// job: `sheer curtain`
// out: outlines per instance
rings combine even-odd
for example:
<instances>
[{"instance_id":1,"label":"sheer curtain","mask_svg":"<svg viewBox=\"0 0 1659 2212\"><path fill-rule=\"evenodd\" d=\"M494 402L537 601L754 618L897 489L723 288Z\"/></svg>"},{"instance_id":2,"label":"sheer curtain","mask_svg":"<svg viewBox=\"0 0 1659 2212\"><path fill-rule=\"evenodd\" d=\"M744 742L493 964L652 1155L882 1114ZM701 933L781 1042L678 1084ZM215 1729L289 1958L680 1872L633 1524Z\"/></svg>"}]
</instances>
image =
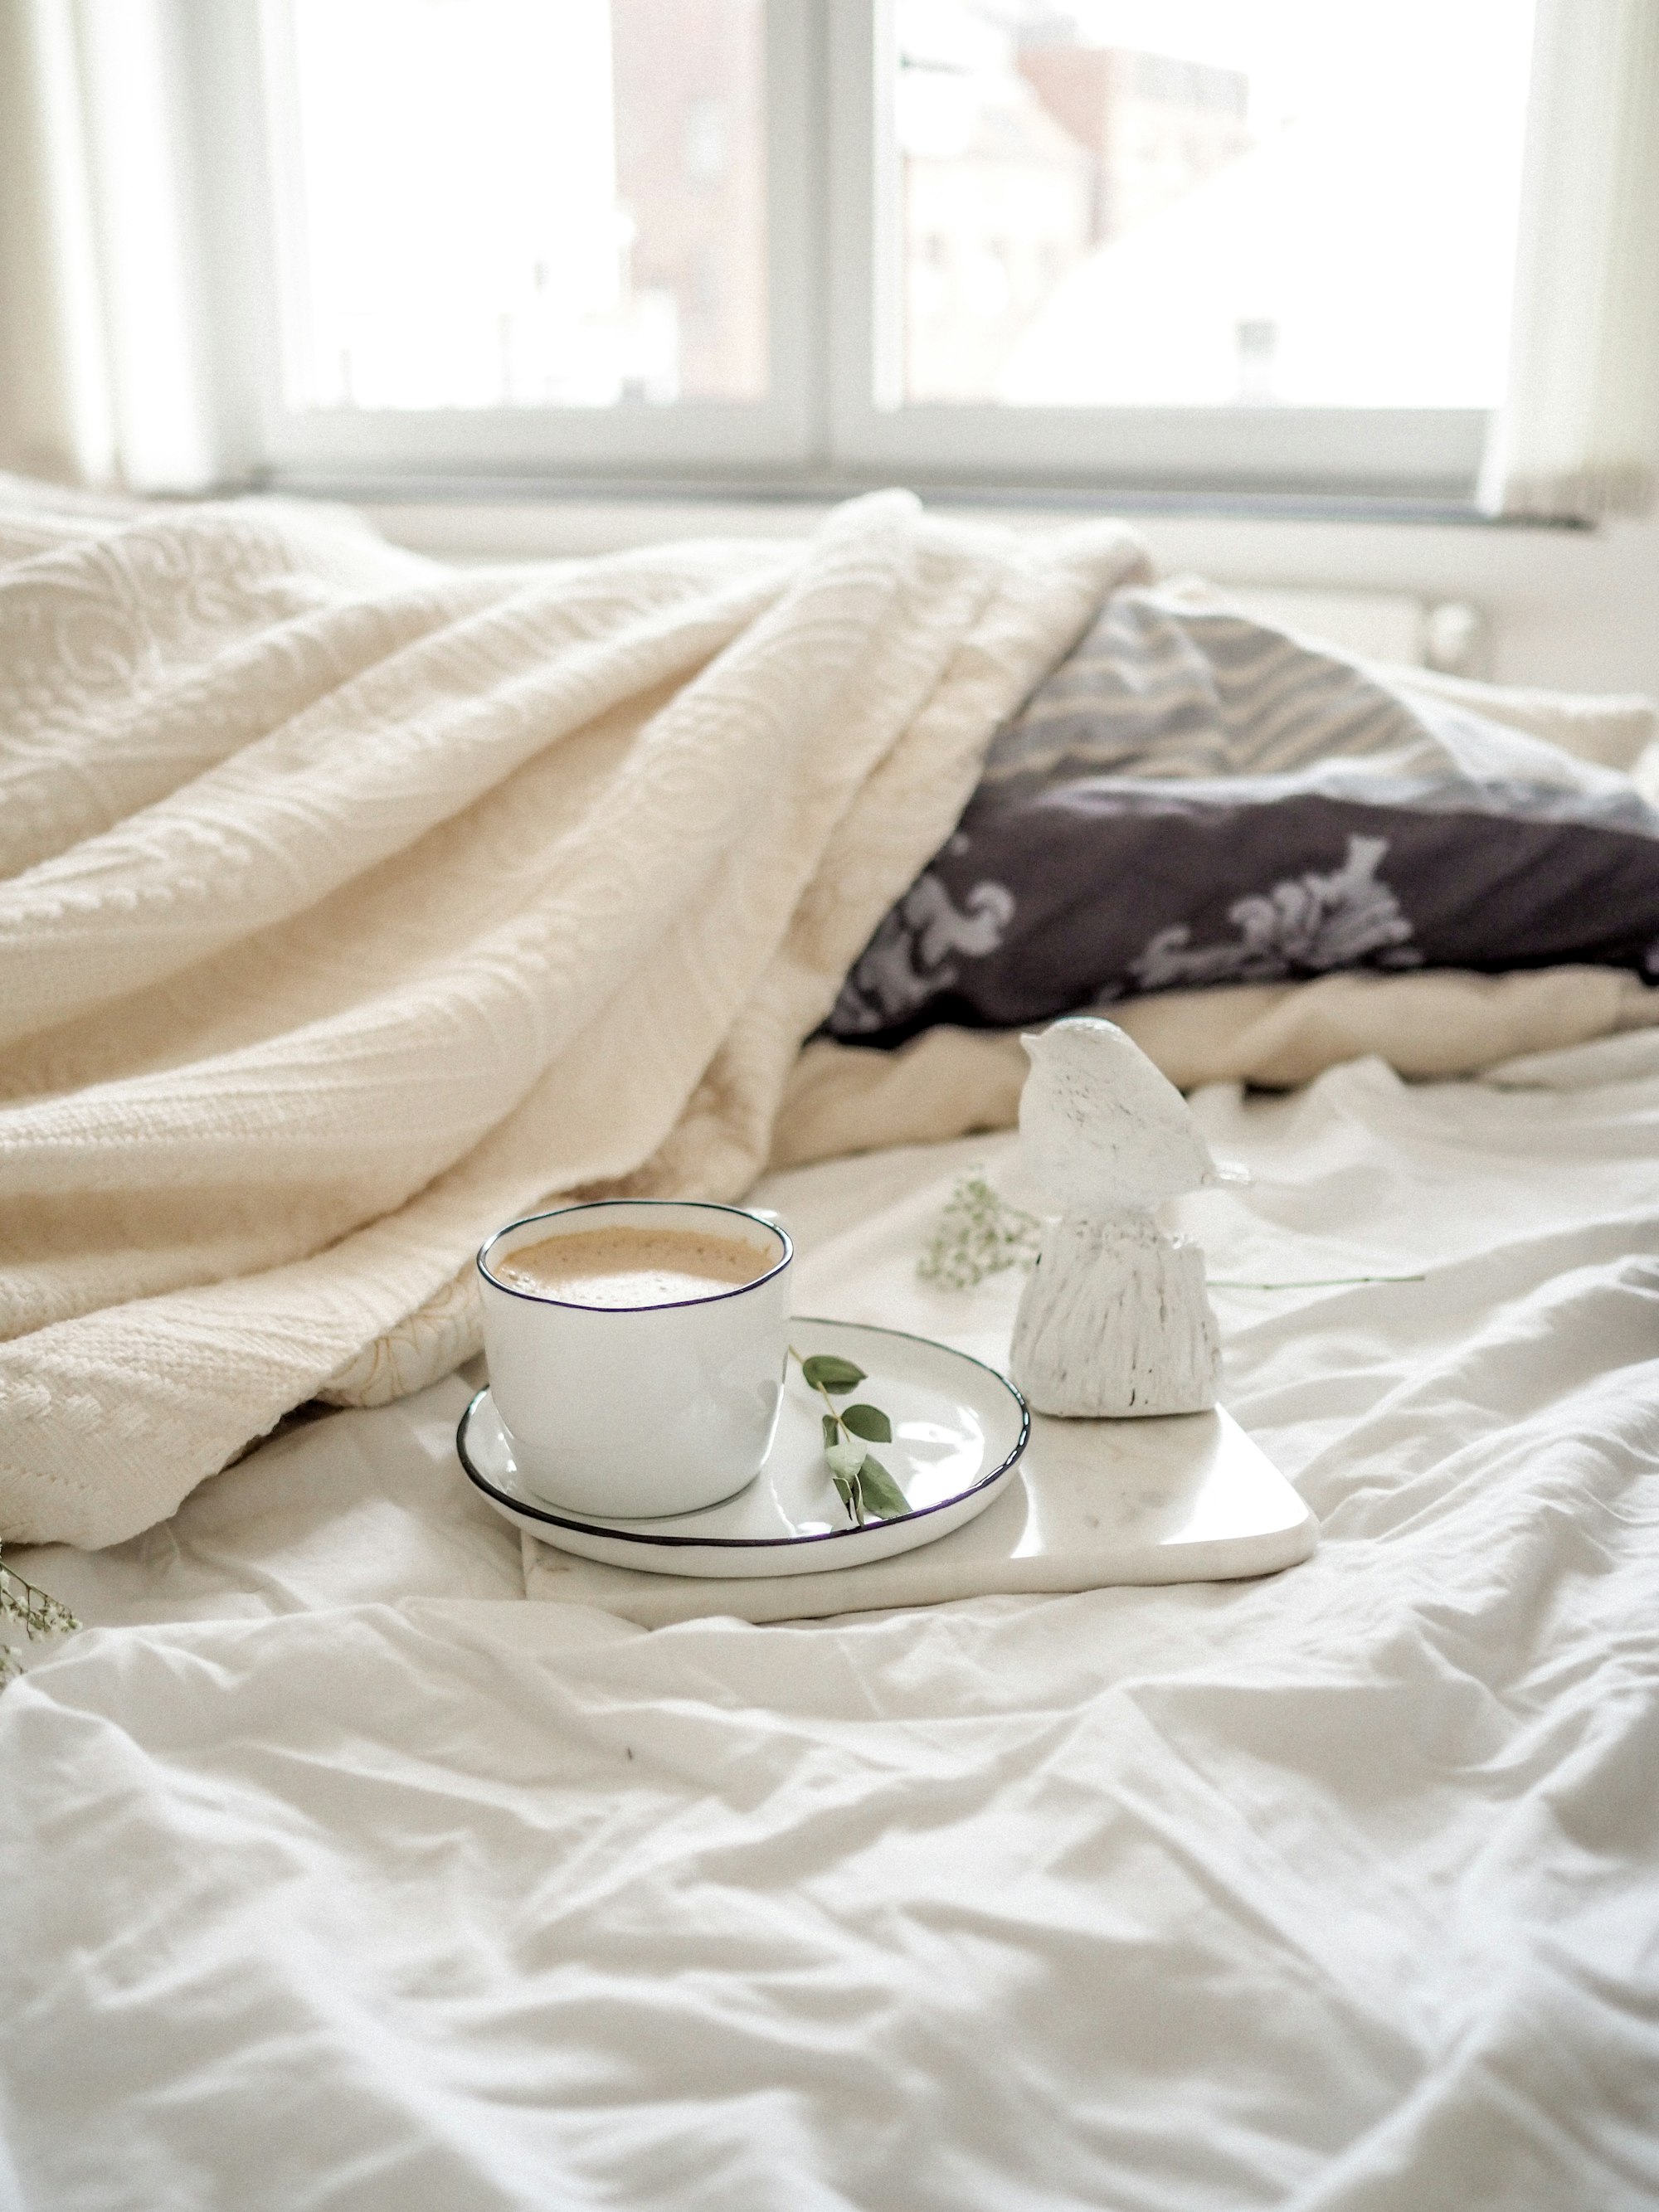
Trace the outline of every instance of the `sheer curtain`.
<instances>
[{"instance_id":1,"label":"sheer curtain","mask_svg":"<svg viewBox=\"0 0 1659 2212\"><path fill-rule=\"evenodd\" d=\"M188 166L180 26L171 0L0 0L0 465L82 484L158 491L200 489L217 474Z\"/></svg>"},{"instance_id":2,"label":"sheer curtain","mask_svg":"<svg viewBox=\"0 0 1659 2212\"><path fill-rule=\"evenodd\" d=\"M1480 487L1482 505L1495 514L1591 519L1649 511L1659 472L1659 0L1538 0L1507 398L1493 422Z\"/></svg>"}]
</instances>

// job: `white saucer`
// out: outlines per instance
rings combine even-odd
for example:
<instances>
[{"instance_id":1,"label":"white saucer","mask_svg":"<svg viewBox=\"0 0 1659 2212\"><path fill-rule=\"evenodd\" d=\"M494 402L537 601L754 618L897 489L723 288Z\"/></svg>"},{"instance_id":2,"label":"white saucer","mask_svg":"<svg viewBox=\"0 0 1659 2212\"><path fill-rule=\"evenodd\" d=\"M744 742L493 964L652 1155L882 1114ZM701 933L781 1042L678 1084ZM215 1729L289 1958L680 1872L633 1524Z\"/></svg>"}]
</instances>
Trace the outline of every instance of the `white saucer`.
<instances>
[{"instance_id":1,"label":"white saucer","mask_svg":"<svg viewBox=\"0 0 1659 2212\"><path fill-rule=\"evenodd\" d=\"M1030 1432L1024 1401L1000 1373L969 1356L929 1340L872 1326L795 1317L791 1338L804 1356L830 1352L855 1362L869 1378L854 1395L888 1413L895 1433L878 1455L912 1504L904 1517L851 1526L823 1457L822 1404L791 1360L775 1445L759 1476L736 1496L695 1513L654 1520L603 1520L557 1509L538 1498L515 1465L513 1443L485 1388L470 1403L457 1431L457 1451L467 1479L502 1516L548 1544L602 1563L672 1575L738 1578L805 1574L883 1560L941 1538L986 1510L1010 1480Z\"/></svg>"}]
</instances>

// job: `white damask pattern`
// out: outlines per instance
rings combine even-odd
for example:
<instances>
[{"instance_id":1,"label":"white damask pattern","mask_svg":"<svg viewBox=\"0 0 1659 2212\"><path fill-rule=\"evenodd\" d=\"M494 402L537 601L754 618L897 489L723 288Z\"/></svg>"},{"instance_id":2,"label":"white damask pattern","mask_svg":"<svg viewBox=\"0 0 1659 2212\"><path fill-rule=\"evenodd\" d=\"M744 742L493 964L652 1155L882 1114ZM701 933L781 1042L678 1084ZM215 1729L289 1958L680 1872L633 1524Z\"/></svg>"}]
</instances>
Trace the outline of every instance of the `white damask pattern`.
<instances>
[{"instance_id":1,"label":"white damask pattern","mask_svg":"<svg viewBox=\"0 0 1659 2212\"><path fill-rule=\"evenodd\" d=\"M845 1036L877 1031L902 1019L957 982L959 973L951 955L982 957L1001 945L1017 908L1013 895L1001 883L984 881L971 888L959 908L942 881L930 872L924 874L885 918L843 986L830 1018L836 1034Z\"/></svg>"},{"instance_id":2,"label":"white damask pattern","mask_svg":"<svg viewBox=\"0 0 1659 2212\"><path fill-rule=\"evenodd\" d=\"M1241 899L1229 908L1228 917L1240 933L1233 941L1194 947L1186 925L1170 927L1155 935L1131 968L1139 989L1150 992L1185 986L1267 981L1346 968L1367 960L1392 968L1419 965L1421 956L1409 946L1413 929L1390 887L1376 876L1389 842L1383 838L1350 836L1343 866L1328 873L1310 872L1277 883L1269 892Z\"/></svg>"}]
</instances>

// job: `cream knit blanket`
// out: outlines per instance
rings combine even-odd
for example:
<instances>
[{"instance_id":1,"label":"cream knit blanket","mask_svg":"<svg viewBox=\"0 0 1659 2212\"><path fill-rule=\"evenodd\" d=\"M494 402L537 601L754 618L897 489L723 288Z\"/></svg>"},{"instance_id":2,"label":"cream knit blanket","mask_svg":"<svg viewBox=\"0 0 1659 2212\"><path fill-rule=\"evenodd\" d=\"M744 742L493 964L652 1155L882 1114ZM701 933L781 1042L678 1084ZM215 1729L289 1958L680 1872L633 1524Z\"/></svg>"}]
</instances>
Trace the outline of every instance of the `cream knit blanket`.
<instances>
[{"instance_id":1,"label":"cream knit blanket","mask_svg":"<svg viewBox=\"0 0 1659 2212\"><path fill-rule=\"evenodd\" d=\"M690 545L586 562L457 572L391 550L348 517L266 502L100 514L12 485L0 506L0 1539L106 1545L147 1528L289 1408L319 1394L359 1404L393 1397L447 1370L478 1340L470 1258L488 1231L549 1195L596 1186L735 1196L761 1167L790 1066L877 921L951 830L995 726L1085 628L1108 589L1149 573L1134 538L1106 525L1029 540L928 518L902 494L854 502L806 546Z\"/></svg>"}]
</instances>

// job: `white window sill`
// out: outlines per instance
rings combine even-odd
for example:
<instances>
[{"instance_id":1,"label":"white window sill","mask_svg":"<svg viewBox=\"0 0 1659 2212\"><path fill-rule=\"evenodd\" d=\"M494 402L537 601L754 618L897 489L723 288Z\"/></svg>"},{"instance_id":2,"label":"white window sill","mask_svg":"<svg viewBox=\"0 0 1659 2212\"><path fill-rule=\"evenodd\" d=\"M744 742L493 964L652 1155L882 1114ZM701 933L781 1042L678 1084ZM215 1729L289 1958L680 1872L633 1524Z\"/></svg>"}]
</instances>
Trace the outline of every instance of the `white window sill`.
<instances>
[{"instance_id":1,"label":"white window sill","mask_svg":"<svg viewBox=\"0 0 1659 2212\"><path fill-rule=\"evenodd\" d=\"M1124 515L1144 536L1161 573L1193 572L1259 593L1338 592L1355 595L1410 595L1428 609L1443 601L1463 602L1479 611L1485 635L1477 672L1500 682L1584 692L1659 692L1659 630L1650 614L1659 598L1659 523L1623 523L1596 529L1497 525L1469 510L1265 501L1154 501L1118 495L933 493L924 495L951 512L1034 531L1089 515ZM712 487L708 495L493 484L392 486L386 483L286 483L283 489L349 501L393 542L434 556L464 562L578 557L691 537L801 538L855 487L814 487L811 494L763 495Z\"/></svg>"}]
</instances>

